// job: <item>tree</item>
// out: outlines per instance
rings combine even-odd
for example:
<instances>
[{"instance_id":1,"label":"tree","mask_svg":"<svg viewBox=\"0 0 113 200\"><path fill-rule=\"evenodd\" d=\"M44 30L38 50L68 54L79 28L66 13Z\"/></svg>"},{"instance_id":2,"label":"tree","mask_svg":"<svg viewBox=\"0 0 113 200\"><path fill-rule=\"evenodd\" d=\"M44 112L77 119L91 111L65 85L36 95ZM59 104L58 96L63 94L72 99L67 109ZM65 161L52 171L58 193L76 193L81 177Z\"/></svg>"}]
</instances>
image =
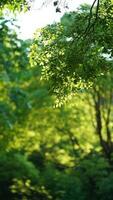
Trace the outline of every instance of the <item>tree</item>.
<instances>
[{"instance_id":1,"label":"tree","mask_svg":"<svg viewBox=\"0 0 113 200\"><path fill-rule=\"evenodd\" d=\"M83 85L88 85L92 84L94 79L112 68L112 60L106 58L112 56L112 48L111 44L112 38L112 19L110 18L111 14L109 13L106 17L106 11L105 7L101 10L99 10L100 14L99 13L98 23L94 24L94 25L88 34L86 33L86 29L88 25L88 21L90 10L90 6L82 6L77 12L72 12L63 16L60 23L55 24L48 26L44 28L40 31L36 33L34 41L34 45L32 45L31 50L31 64L36 66L37 65L42 68L42 75L45 79L49 81L50 85L50 90L55 93L62 97L68 95L66 94L72 93L77 89L82 88ZM95 23L95 17L92 17L91 23Z\"/></svg>"},{"instance_id":2,"label":"tree","mask_svg":"<svg viewBox=\"0 0 113 200\"><path fill-rule=\"evenodd\" d=\"M24 8L24 10L28 10L30 7L30 3L31 5L32 0L4 0L0 2L0 8L2 9L7 8L13 11L18 10L18 11L22 11Z\"/></svg>"},{"instance_id":3,"label":"tree","mask_svg":"<svg viewBox=\"0 0 113 200\"><path fill-rule=\"evenodd\" d=\"M112 113L112 109L113 105L112 94L112 70L109 74L109 72L105 75L97 80L91 92L93 103L89 105L91 105L94 107L95 113L95 131L97 134L99 138L100 142L100 144L102 147L105 155L109 161L110 162L112 162L113 143L112 140L112 117L111 119Z\"/></svg>"},{"instance_id":4,"label":"tree","mask_svg":"<svg viewBox=\"0 0 113 200\"><path fill-rule=\"evenodd\" d=\"M100 144L107 159L111 162L113 149L112 144L111 126L112 122L111 118L112 106L112 75L113 67L112 62L113 58L112 35L113 30L112 27L112 14L110 11L107 15L105 3L99 11L98 23L95 23L95 18L90 19L94 25L94 31L86 34L86 28L88 25L87 21L90 11L90 7L84 5L79 8L77 12L72 12L63 16L60 23L50 25L38 31L34 40L34 43L31 48L31 54L30 52L32 66L39 66L42 71L42 78L46 80L49 84L50 90L53 94L57 95L61 102L69 95L79 91L83 92L86 96L86 97L90 96L91 101L93 101L92 106L95 114L95 118L94 127L100 141ZM70 128L67 132L66 123L63 129L60 130L70 133ZM90 94L87 95L88 90ZM72 144L73 146L73 142L71 139Z\"/></svg>"}]
</instances>

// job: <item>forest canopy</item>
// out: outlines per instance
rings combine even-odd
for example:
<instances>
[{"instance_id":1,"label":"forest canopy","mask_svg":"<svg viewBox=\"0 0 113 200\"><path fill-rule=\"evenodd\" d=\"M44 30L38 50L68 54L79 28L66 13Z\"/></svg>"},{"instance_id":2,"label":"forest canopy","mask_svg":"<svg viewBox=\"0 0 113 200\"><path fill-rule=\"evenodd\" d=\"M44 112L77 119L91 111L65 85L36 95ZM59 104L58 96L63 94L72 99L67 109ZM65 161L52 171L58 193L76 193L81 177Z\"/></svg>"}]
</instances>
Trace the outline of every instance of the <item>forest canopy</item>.
<instances>
[{"instance_id":1,"label":"forest canopy","mask_svg":"<svg viewBox=\"0 0 113 200\"><path fill-rule=\"evenodd\" d=\"M15 26L15 20L6 19L2 13L3 9L8 8L15 12L19 11L26 6L26 1L5 1L0 2L1 9L0 18L0 200L7 200L82 200L113 200L113 36L113 2L109 0L94 1L92 6L85 4L81 5L76 11L65 13L60 22L49 25L36 31L34 39L24 40L18 38Z\"/></svg>"},{"instance_id":2,"label":"forest canopy","mask_svg":"<svg viewBox=\"0 0 113 200\"><path fill-rule=\"evenodd\" d=\"M42 69L42 77L50 81L50 87L53 92L57 94L65 95L76 90L76 89L87 83L92 85L96 81L94 79L104 75L107 71L111 71L113 67L112 64L112 53L113 51L111 43L112 43L112 10L108 13L104 3L100 8L98 17L95 22L95 14L90 20L90 27L89 24L90 6L86 5L81 6L76 12L72 12L65 14L62 18L60 23L53 24L41 29L41 30L37 31L31 50L31 64L40 66ZM112 6L112 2L110 5Z\"/></svg>"}]
</instances>

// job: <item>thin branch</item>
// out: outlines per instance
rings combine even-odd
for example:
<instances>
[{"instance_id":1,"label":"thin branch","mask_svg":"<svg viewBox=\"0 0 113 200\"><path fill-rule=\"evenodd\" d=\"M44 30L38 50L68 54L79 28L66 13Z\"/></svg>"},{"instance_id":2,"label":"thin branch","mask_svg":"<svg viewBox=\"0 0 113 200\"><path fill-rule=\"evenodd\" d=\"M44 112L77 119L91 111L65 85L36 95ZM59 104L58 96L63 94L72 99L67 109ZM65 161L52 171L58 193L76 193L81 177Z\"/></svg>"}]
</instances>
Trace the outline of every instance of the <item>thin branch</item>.
<instances>
[{"instance_id":1,"label":"thin branch","mask_svg":"<svg viewBox=\"0 0 113 200\"><path fill-rule=\"evenodd\" d=\"M89 19L87 27L85 31L84 30L84 35L87 36L88 34L89 32L90 34L91 28L92 30L92 27L94 32L94 28L98 18L99 9L100 1L98 0L94 0L94 1L90 9ZM97 2L96 10L95 17L95 18L92 24L91 25L91 21L93 16L93 9L96 3Z\"/></svg>"},{"instance_id":2,"label":"thin branch","mask_svg":"<svg viewBox=\"0 0 113 200\"><path fill-rule=\"evenodd\" d=\"M87 29L86 27L85 34L86 34L90 28L92 16L93 16L93 9L97 0L94 0L94 1L90 9L89 19Z\"/></svg>"}]
</instances>

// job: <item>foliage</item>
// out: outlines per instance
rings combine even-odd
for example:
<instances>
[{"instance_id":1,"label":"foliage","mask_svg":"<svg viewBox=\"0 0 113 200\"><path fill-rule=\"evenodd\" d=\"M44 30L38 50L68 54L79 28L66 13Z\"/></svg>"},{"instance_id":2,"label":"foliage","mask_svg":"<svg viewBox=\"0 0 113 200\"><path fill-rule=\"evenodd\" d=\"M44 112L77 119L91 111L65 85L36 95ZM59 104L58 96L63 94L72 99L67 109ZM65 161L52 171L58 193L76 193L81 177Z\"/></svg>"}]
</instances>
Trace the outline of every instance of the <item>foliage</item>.
<instances>
[{"instance_id":1,"label":"foliage","mask_svg":"<svg viewBox=\"0 0 113 200\"><path fill-rule=\"evenodd\" d=\"M13 11L17 10L15 11L19 10L18 11L26 10L30 9L30 2L31 4L32 0L2 0L0 3L0 9L4 9L7 8Z\"/></svg>"},{"instance_id":2,"label":"foliage","mask_svg":"<svg viewBox=\"0 0 113 200\"><path fill-rule=\"evenodd\" d=\"M36 33L36 38L32 41L23 41L18 38L15 32L14 23L1 17L0 22L0 94L0 167L0 198L6 200L20 200L18 199L27 200L76 200L74 199L83 200L95 199L104 200L112 200L113 194L113 139L112 135L113 127L113 85L112 81L113 77L112 62L112 27L111 12L106 16L107 5L103 3L99 12L99 16L98 23L94 23L94 33L91 28L86 36L84 31L87 29L87 21L89 14L89 6L82 6L78 11L65 14L59 23L47 26ZM60 96L60 103L49 91ZM64 103L65 98L68 94L69 102ZM94 16L91 20L91 24L95 22ZM29 62L29 51L31 64ZM55 106L55 101L57 101L57 106Z\"/></svg>"},{"instance_id":3,"label":"foliage","mask_svg":"<svg viewBox=\"0 0 113 200\"><path fill-rule=\"evenodd\" d=\"M26 157L18 154L9 152L9 153L0 154L0 189L1 187L0 194L0 198L3 199L7 199L7 196L10 199L12 199L12 194L11 196L10 188L9 188L12 184L13 183L13 179L22 179L23 181L29 179L33 182L31 183L38 183L38 176L39 178L38 172L32 164L28 161L27 161Z\"/></svg>"},{"instance_id":4,"label":"foliage","mask_svg":"<svg viewBox=\"0 0 113 200\"><path fill-rule=\"evenodd\" d=\"M1 134L2 132L1 139L1 140L5 138L5 142L7 145L7 141L12 138L13 132L13 128L19 119L19 122L22 121L22 113L19 108L20 103L23 108L28 108L27 103L25 100L26 96L26 92L25 92L23 87L22 86L22 79L24 79L24 74L27 69L28 58L27 57L28 52L24 49L28 47L27 43L18 39L16 34L15 31L10 29L9 26L11 26L11 22L1 17L0 20L1 31L0 34L0 55L1 53L0 62L0 91L2 95L0 97L0 125L1 123L0 130ZM8 134L10 135L8 139ZM22 71L24 71L23 75ZM20 81L20 77L22 77L21 79ZM26 113L27 115L27 111L26 109ZM4 147L5 149L5 145L4 143ZM14 27L13 23L12 26Z\"/></svg>"},{"instance_id":5,"label":"foliage","mask_svg":"<svg viewBox=\"0 0 113 200\"><path fill-rule=\"evenodd\" d=\"M42 77L48 81L50 85L50 91L51 91L61 97L61 99L67 95L74 92L78 89L84 88L93 84L93 80L103 74L107 71L112 69L112 48L111 44L112 38L112 20L107 16L103 16L103 12L105 13L107 8L101 7L97 24L92 16L91 22L93 25L92 29L87 34L86 31L88 26L88 22L90 9L88 5L83 6L75 12L68 13L63 16L60 23L55 24L47 26L36 32L34 43L31 48L30 56L32 65L41 67L42 71Z\"/></svg>"}]
</instances>

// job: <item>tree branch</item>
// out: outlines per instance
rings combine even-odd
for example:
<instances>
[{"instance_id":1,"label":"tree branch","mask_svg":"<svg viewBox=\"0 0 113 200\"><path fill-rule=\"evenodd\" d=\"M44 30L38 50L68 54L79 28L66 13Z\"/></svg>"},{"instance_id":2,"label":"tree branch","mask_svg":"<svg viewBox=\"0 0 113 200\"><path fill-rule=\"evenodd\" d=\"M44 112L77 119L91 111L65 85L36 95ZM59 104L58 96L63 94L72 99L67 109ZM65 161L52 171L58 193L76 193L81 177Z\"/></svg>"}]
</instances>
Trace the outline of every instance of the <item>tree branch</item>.
<instances>
[{"instance_id":1,"label":"tree branch","mask_svg":"<svg viewBox=\"0 0 113 200\"><path fill-rule=\"evenodd\" d=\"M87 34L91 31L92 27L94 31L94 27L96 23L98 18L98 14L99 10L100 0L94 0L94 1L90 9L89 19L87 27L84 33L85 36L87 36ZM91 24L91 22L93 15L93 9L96 3L97 2L96 10L94 22Z\"/></svg>"}]
</instances>

